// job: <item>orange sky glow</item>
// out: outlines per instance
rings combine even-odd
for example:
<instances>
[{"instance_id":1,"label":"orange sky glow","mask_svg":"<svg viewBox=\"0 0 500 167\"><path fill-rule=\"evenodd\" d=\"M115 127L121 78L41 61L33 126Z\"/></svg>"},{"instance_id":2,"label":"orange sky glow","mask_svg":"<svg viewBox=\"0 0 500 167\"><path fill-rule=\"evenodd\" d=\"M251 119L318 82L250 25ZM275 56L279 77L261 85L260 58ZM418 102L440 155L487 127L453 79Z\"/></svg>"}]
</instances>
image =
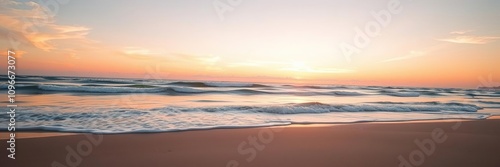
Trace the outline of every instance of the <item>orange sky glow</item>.
<instances>
[{"instance_id":1,"label":"orange sky glow","mask_svg":"<svg viewBox=\"0 0 500 167\"><path fill-rule=\"evenodd\" d=\"M456 6L451 7L444 2L420 1L416 2L402 1L396 7L388 1L347 2L343 1L319 2L314 4L304 1L291 1L287 3L249 1L231 6L232 10L222 11L210 1L167 2L155 1L142 3L131 1L119 4L97 1L74 1L58 4L57 11L49 11L37 2L0 0L0 48L2 56L6 56L8 48L16 51L18 74L33 75L158 79L207 80L253 82L268 82L318 84L363 85L439 87L458 87L475 88L479 86L498 86L496 81L500 80L500 23L494 21L500 16L500 12L486 3L456 2ZM391 18L386 18L387 24L378 20L385 11ZM356 46L361 35L370 42ZM3 60L0 65L3 70L8 65ZM365 28L378 23L378 29ZM344 46L353 46L358 51L350 50ZM377 31L371 37L369 31Z\"/></svg>"}]
</instances>

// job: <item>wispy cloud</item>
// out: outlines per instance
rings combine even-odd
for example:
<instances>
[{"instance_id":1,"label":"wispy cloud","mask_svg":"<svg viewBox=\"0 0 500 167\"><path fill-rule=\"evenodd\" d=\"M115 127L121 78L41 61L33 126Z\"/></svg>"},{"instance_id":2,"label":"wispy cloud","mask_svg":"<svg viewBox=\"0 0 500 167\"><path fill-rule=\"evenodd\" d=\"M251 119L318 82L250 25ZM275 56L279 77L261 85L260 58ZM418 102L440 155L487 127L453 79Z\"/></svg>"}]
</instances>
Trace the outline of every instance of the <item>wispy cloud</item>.
<instances>
[{"instance_id":1,"label":"wispy cloud","mask_svg":"<svg viewBox=\"0 0 500 167\"><path fill-rule=\"evenodd\" d=\"M493 42L498 40L500 37L490 36L459 36L452 38L439 39L437 40L448 42L466 44L485 44Z\"/></svg>"},{"instance_id":2,"label":"wispy cloud","mask_svg":"<svg viewBox=\"0 0 500 167\"><path fill-rule=\"evenodd\" d=\"M132 55L154 55L159 54L159 53L151 51L151 50L145 48L137 47L128 47L124 48L122 52L125 54Z\"/></svg>"},{"instance_id":3,"label":"wispy cloud","mask_svg":"<svg viewBox=\"0 0 500 167\"><path fill-rule=\"evenodd\" d=\"M288 68L283 68L280 70L291 71L298 72L315 73L351 73L356 71L350 69L332 68L298 68L290 67Z\"/></svg>"},{"instance_id":4,"label":"wispy cloud","mask_svg":"<svg viewBox=\"0 0 500 167\"><path fill-rule=\"evenodd\" d=\"M214 65L220 61L221 59L221 57L212 55L199 55L180 53L177 53L173 54L169 54L172 56L176 59L178 60L185 61L207 65Z\"/></svg>"},{"instance_id":5,"label":"wispy cloud","mask_svg":"<svg viewBox=\"0 0 500 167\"><path fill-rule=\"evenodd\" d=\"M317 68L311 67L303 63L297 62L292 62L294 63L290 63L287 67L281 68L281 70L298 72L313 73L350 73L355 71L350 69L334 68Z\"/></svg>"},{"instance_id":6,"label":"wispy cloud","mask_svg":"<svg viewBox=\"0 0 500 167\"><path fill-rule=\"evenodd\" d=\"M227 66L230 67L256 67L272 65L288 65L293 64L289 62L285 62L267 61L243 61L245 62L241 62L231 63Z\"/></svg>"},{"instance_id":7,"label":"wispy cloud","mask_svg":"<svg viewBox=\"0 0 500 167\"><path fill-rule=\"evenodd\" d=\"M301 62L288 62L266 61L248 61L246 62L240 62L232 63L228 64L228 67L269 67L272 69L276 69L282 71L289 71L307 73L349 73L354 72L356 71L351 69L333 68L323 68L311 67Z\"/></svg>"},{"instance_id":8,"label":"wispy cloud","mask_svg":"<svg viewBox=\"0 0 500 167\"><path fill-rule=\"evenodd\" d=\"M470 35L466 35L469 34L469 33L474 31L470 30L462 30L460 31L453 31L449 33L453 36L451 36L446 38L435 39L437 40L447 42L463 44L486 44L497 41L500 37L496 36L486 36Z\"/></svg>"},{"instance_id":9,"label":"wispy cloud","mask_svg":"<svg viewBox=\"0 0 500 167\"><path fill-rule=\"evenodd\" d=\"M40 4L31 1L27 2L20 2L5 0L0 0L0 23L0 35L14 34L20 41L46 51L50 51L56 49L56 45L53 41L60 40L86 40L86 36L89 32L90 28L81 26L76 26L60 25L55 22L54 16L44 9Z\"/></svg>"},{"instance_id":10,"label":"wispy cloud","mask_svg":"<svg viewBox=\"0 0 500 167\"><path fill-rule=\"evenodd\" d=\"M159 52L152 51L152 50L140 47L126 47L121 50L121 54L126 55L124 56L130 57L136 59L150 59L154 57L152 56L157 56L162 54Z\"/></svg>"},{"instance_id":11,"label":"wispy cloud","mask_svg":"<svg viewBox=\"0 0 500 167\"><path fill-rule=\"evenodd\" d=\"M411 51L410 53L404 56L400 56L380 61L381 63L397 61L408 59L409 59L422 56L426 54L425 53L420 51Z\"/></svg>"},{"instance_id":12,"label":"wispy cloud","mask_svg":"<svg viewBox=\"0 0 500 167\"><path fill-rule=\"evenodd\" d=\"M224 70L221 64L223 64L221 56L217 56L209 54L205 55L201 55L186 53L170 53L163 57L166 61L172 65L170 66L175 66L181 68L187 68L201 70L214 72L215 71L219 72L224 71Z\"/></svg>"},{"instance_id":13,"label":"wispy cloud","mask_svg":"<svg viewBox=\"0 0 500 167\"><path fill-rule=\"evenodd\" d=\"M474 31L472 30L456 30L458 31L453 31L449 33L451 34L456 34L461 35Z\"/></svg>"},{"instance_id":14,"label":"wispy cloud","mask_svg":"<svg viewBox=\"0 0 500 167\"><path fill-rule=\"evenodd\" d=\"M227 66L230 67L258 67L263 66L263 64L254 62L240 62L236 63L231 63Z\"/></svg>"},{"instance_id":15,"label":"wispy cloud","mask_svg":"<svg viewBox=\"0 0 500 167\"><path fill-rule=\"evenodd\" d=\"M19 50L15 50L15 52L14 52L15 54L11 54L11 56L15 56L17 58L22 58L23 56L26 52L27 51ZM9 55L9 54L6 49L5 52L3 49L2 52L1 51L0 56L5 56L5 57Z\"/></svg>"},{"instance_id":16,"label":"wispy cloud","mask_svg":"<svg viewBox=\"0 0 500 167\"><path fill-rule=\"evenodd\" d=\"M219 62L222 59L218 56L214 56L210 55L211 56L202 57L198 57L197 59L204 64L209 65L213 65Z\"/></svg>"}]
</instances>

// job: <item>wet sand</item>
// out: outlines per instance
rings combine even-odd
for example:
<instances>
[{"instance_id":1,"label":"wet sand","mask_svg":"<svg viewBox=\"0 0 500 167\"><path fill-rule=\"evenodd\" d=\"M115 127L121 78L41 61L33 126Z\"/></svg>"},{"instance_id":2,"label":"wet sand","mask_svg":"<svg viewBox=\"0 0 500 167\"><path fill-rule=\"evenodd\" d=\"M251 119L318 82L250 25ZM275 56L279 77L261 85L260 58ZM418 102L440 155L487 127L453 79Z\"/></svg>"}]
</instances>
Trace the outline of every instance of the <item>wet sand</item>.
<instances>
[{"instance_id":1,"label":"wet sand","mask_svg":"<svg viewBox=\"0 0 500 167\"><path fill-rule=\"evenodd\" d=\"M16 143L16 160L7 159L7 141L5 137L6 133L1 133L0 147L4 150L0 159L1 166L24 167L42 166L67 167L73 166L90 167L110 166L131 167L143 166L152 167L161 166L190 167L201 166L206 167L247 166L264 167L269 166L280 167L385 166L403 166L407 167L422 166L443 166L468 167L472 166L493 167L500 167L500 120L498 116L485 120L462 120L430 121L387 123L361 123L340 125L302 126L290 126L267 128L224 129L177 132L140 134L91 135L87 134L40 135L40 133L26 132L18 132L18 137Z\"/></svg>"}]
</instances>

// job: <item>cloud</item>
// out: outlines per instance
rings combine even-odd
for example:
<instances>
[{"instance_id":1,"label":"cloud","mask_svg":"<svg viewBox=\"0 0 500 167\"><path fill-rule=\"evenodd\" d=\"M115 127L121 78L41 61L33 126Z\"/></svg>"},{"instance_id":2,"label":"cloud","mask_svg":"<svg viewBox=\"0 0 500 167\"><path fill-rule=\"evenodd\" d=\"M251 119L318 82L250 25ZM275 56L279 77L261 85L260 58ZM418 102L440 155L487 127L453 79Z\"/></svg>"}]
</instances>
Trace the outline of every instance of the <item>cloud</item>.
<instances>
[{"instance_id":1,"label":"cloud","mask_svg":"<svg viewBox=\"0 0 500 167\"><path fill-rule=\"evenodd\" d=\"M348 73L355 72L355 71L350 69L332 68L314 68L307 65L301 62L287 62L267 61L249 61L245 62L230 63L227 67L266 67L277 68L278 70L285 71L301 72L308 73Z\"/></svg>"},{"instance_id":2,"label":"cloud","mask_svg":"<svg viewBox=\"0 0 500 167\"><path fill-rule=\"evenodd\" d=\"M81 59L81 57L76 55L76 53L69 53L69 57L73 59Z\"/></svg>"},{"instance_id":3,"label":"cloud","mask_svg":"<svg viewBox=\"0 0 500 167\"><path fill-rule=\"evenodd\" d=\"M453 31L449 33L451 34L456 34L461 35L474 31L472 30L459 30L457 31Z\"/></svg>"},{"instance_id":4,"label":"cloud","mask_svg":"<svg viewBox=\"0 0 500 167\"><path fill-rule=\"evenodd\" d=\"M153 51L149 49L141 47L124 47L120 52L120 54L134 59L147 60L159 60L167 59L169 58L164 55L166 54L158 51Z\"/></svg>"},{"instance_id":5,"label":"cloud","mask_svg":"<svg viewBox=\"0 0 500 167\"><path fill-rule=\"evenodd\" d=\"M148 49L139 47L126 47L120 52L123 54L130 57L144 59L148 59L152 57L153 56L159 55L162 53L152 51Z\"/></svg>"},{"instance_id":6,"label":"cloud","mask_svg":"<svg viewBox=\"0 0 500 167\"><path fill-rule=\"evenodd\" d=\"M292 62L294 63L290 63L288 67L281 68L281 70L298 72L315 73L350 73L355 71L350 69L331 68L314 68L306 65L306 64L299 62Z\"/></svg>"},{"instance_id":7,"label":"cloud","mask_svg":"<svg viewBox=\"0 0 500 167\"><path fill-rule=\"evenodd\" d=\"M231 63L227 66L230 67L258 67L262 66L277 65L289 65L293 63L285 62L265 61L246 61L244 62L239 62Z\"/></svg>"},{"instance_id":8,"label":"cloud","mask_svg":"<svg viewBox=\"0 0 500 167\"><path fill-rule=\"evenodd\" d=\"M384 60L380 61L381 63L397 61L413 58L418 57L425 55L425 53L424 52L416 51L411 51L410 53L404 56L402 56L391 58Z\"/></svg>"},{"instance_id":9,"label":"cloud","mask_svg":"<svg viewBox=\"0 0 500 167\"><path fill-rule=\"evenodd\" d=\"M202 62L202 64L213 65L220 61L221 58L218 56L207 56L205 57L200 57L196 58L200 61L198 62Z\"/></svg>"},{"instance_id":10,"label":"cloud","mask_svg":"<svg viewBox=\"0 0 500 167\"><path fill-rule=\"evenodd\" d=\"M154 52L148 49L139 47L127 47L125 48L124 48L122 52L125 54L130 55L153 55L160 54L155 52Z\"/></svg>"},{"instance_id":11,"label":"cloud","mask_svg":"<svg viewBox=\"0 0 500 167\"><path fill-rule=\"evenodd\" d=\"M60 25L55 22L54 14L45 10L46 8L35 2L30 1L28 2L20 2L5 0L0 0L0 23L0 35L6 36L10 34L14 36L19 41L25 44L30 44L30 45L45 51L51 51L55 49L58 49L55 43L56 40L70 40L91 41L86 39L86 37L90 30L88 27L78 26Z\"/></svg>"},{"instance_id":12,"label":"cloud","mask_svg":"<svg viewBox=\"0 0 500 167\"><path fill-rule=\"evenodd\" d=\"M22 58L23 56L26 52L27 51L19 50L15 50L14 53L16 54L12 54L11 52L10 56L13 56L17 58ZM8 51L6 50L1 50L2 52L1 51L0 56L5 56L5 57L9 55Z\"/></svg>"},{"instance_id":13,"label":"cloud","mask_svg":"<svg viewBox=\"0 0 500 167\"><path fill-rule=\"evenodd\" d=\"M465 44L485 44L497 41L500 37L490 36L457 36L455 37L442 39L438 39L438 40L447 42Z\"/></svg>"},{"instance_id":14,"label":"cloud","mask_svg":"<svg viewBox=\"0 0 500 167\"><path fill-rule=\"evenodd\" d=\"M224 71L221 64L223 63L221 58L220 56L208 55L200 55L181 53L172 53L165 56L165 59L170 63L172 63L172 66L178 66L184 64L188 64L188 66L183 67L196 68L203 69L202 68L206 71L215 71L220 72Z\"/></svg>"},{"instance_id":15,"label":"cloud","mask_svg":"<svg viewBox=\"0 0 500 167\"><path fill-rule=\"evenodd\" d=\"M445 38L437 39L435 40L441 41L454 43L465 44L486 44L497 41L500 37L494 36L485 36L469 35L465 35L471 32L474 32L471 30L463 30L461 31L454 31L449 33L453 35L452 36Z\"/></svg>"},{"instance_id":16,"label":"cloud","mask_svg":"<svg viewBox=\"0 0 500 167\"><path fill-rule=\"evenodd\" d=\"M220 62L221 58L220 56L206 55L198 55L179 53L175 53L170 55L175 59L185 61L202 64L207 65L214 65Z\"/></svg>"},{"instance_id":17,"label":"cloud","mask_svg":"<svg viewBox=\"0 0 500 167\"><path fill-rule=\"evenodd\" d=\"M231 63L227 66L230 67L257 67L262 66L264 65L260 63L250 62L240 62L238 63Z\"/></svg>"},{"instance_id":18,"label":"cloud","mask_svg":"<svg viewBox=\"0 0 500 167\"><path fill-rule=\"evenodd\" d=\"M315 73L351 73L356 71L349 69L331 68L297 68L291 67L289 68L283 68L280 70L291 71L298 72Z\"/></svg>"}]
</instances>

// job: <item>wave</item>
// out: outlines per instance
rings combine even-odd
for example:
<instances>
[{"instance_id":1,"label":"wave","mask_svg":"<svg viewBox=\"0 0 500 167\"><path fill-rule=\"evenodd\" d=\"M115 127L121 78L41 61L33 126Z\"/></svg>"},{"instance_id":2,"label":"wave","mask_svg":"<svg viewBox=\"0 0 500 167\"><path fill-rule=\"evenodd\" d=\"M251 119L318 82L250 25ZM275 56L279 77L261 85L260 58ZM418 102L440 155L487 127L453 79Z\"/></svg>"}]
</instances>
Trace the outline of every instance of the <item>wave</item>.
<instances>
[{"instance_id":1,"label":"wave","mask_svg":"<svg viewBox=\"0 0 500 167\"><path fill-rule=\"evenodd\" d=\"M199 87L177 86L172 85L170 86L159 86L144 84L127 84L123 85L109 84L88 84L80 85L58 84L16 84L17 87L22 87L21 91L51 91L57 93L72 92L95 93L159 93L163 92L169 94L181 95L182 94L201 94L208 93L229 94L252 95L266 94L271 95L283 95L306 96L324 95L325 96L354 96L375 95L377 94L354 91L328 91L330 92L322 91L298 91L293 89L275 88L268 87L264 88L248 87L232 87L228 88L210 87ZM403 97L417 97L421 94L417 92L401 92L383 91L381 94L385 95ZM8 85L4 84L0 84L0 89L6 89Z\"/></svg>"},{"instance_id":2,"label":"wave","mask_svg":"<svg viewBox=\"0 0 500 167\"><path fill-rule=\"evenodd\" d=\"M170 89L178 93L206 93L210 91L208 91L192 88L186 87L171 87L168 89Z\"/></svg>"},{"instance_id":3,"label":"wave","mask_svg":"<svg viewBox=\"0 0 500 167\"><path fill-rule=\"evenodd\" d=\"M115 130L92 129L72 128L56 126L41 126L21 127L17 127L15 131L26 132L40 131L43 132L57 132L80 133L84 133L107 134L144 134L151 133L174 132L188 131L199 130L224 129L254 128L264 127L281 126L294 124L291 122L282 122L278 121L273 123L267 123L248 125L230 125L208 126L197 127L179 128L167 128L163 129L155 128L133 129L121 129ZM7 131L7 128L0 128L0 131Z\"/></svg>"},{"instance_id":4,"label":"wave","mask_svg":"<svg viewBox=\"0 0 500 167\"><path fill-rule=\"evenodd\" d=\"M132 85L127 85L123 87L141 88L156 88L157 86L148 85L140 84L134 84Z\"/></svg>"},{"instance_id":5,"label":"wave","mask_svg":"<svg viewBox=\"0 0 500 167\"><path fill-rule=\"evenodd\" d=\"M22 86L22 88L35 86L37 85L29 84L18 84L20 83L16 84L15 83L14 87L19 88L21 88ZM0 89L7 89L9 85L10 84L0 84Z\"/></svg>"},{"instance_id":6,"label":"wave","mask_svg":"<svg viewBox=\"0 0 500 167\"><path fill-rule=\"evenodd\" d=\"M144 88L122 87L108 87L86 86L80 86L58 85L47 85L43 84L38 86L39 89L44 90L51 91L72 92L80 92L101 93L155 93L163 91L163 89L159 88Z\"/></svg>"},{"instance_id":7,"label":"wave","mask_svg":"<svg viewBox=\"0 0 500 167\"><path fill-rule=\"evenodd\" d=\"M16 81L21 81L36 82L40 82L47 81L47 79L40 77L19 77L21 78L16 78Z\"/></svg>"},{"instance_id":8,"label":"wave","mask_svg":"<svg viewBox=\"0 0 500 167\"><path fill-rule=\"evenodd\" d=\"M450 91L454 91L454 95L470 96L478 98L474 96L500 97L499 91L495 92L471 89L466 90L462 89L421 88L382 87L378 86L355 86L333 85L288 85L266 84L227 82L191 81L170 81L164 80L158 81L122 79L89 78L67 77L35 77L29 76L24 79L43 79L43 81L31 82L33 81L22 81L17 83L15 87L20 87L19 91L26 93L46 93L42 91L53 91L49 93L74 92L97 93L165 93L168 95L180 95L184 94L188 95L209 93L218 94L258 95L260 94L273 95L310 96L376 96L380 95L402 97L437 96L448 96ZM0 89L7 89L7 84L0 84Z\"/></svg>"},{"instance_id":9,"label":"wave","mask_svg":"<svg viewBox=\"0 0 500 167\"><path fill-rule=\"evenodd\" d=\"M479 97L483 96L481 97L500 97L500 94L494 93L482 93L478 92L472 93L473 92L469 92L465 94L465 95L473 97L477 96Z\"/></svg>"},{"instance_id":10,"label":"wave","mask_svg":"<svg viewBox=\"0 0 500 167\"><path fill-rule=\"evenodd\" d=\"M96 83L113 84L124 84L131 83L135 82L133 80L119 79L111 79L93 78L77 78L73 79L80 83Z\"/></svg>"},{"instance_id":11,"label":"wave","mask_svg":"<svg viewBox=\"0 0 500 167\"><path fill-rule=\"evenodd\" d=\"M295 85L285 84L280 86L295 88L300 89L313 89L330 90L347 89L347 90L352 89L358 89L367 88L365 87L354 86L340 85Z\"/></svg>"},{"instance_id":12,"label":"wave","mask_svg":"<svg viewBox=\"0 0 500 167\"><path fill-rule=\"evenodd\" d=\"M280 106L260 107L255 109L255 111L260 112L272 113L277 114L287 114L310 113L317 113L340 112L382 112L380 111L389 112L431 112L452 111L471 112L475 112L481 108L475 105L470 104L454 103L441 103L437 102L421 103L395 103L387 102L389 103L369 104L334 104L312 103L304 103L292 105L284 106Z\"/></svg>"},{"instance_id":13,"label":"wave","mask_svg":"<svg viewBox=\"0 0 500 167\"><path fill-rule=\"evenodd\" d=\"M210 93L227 93L251 95L262 94L273 94L269 92L268 92L250 89L244 89L226 90L228 91L220 90L209 90L201 89L186 87L169 87L166 89L175 93L186 93L191 94Z\"/></svg>"},{"instance_id":14,"label":"wave","mask_svg":"<svg viewBox=\"0 0 500 167\"><path fill-rule=\"evenodd\" d=\"M490 104L500 104L500 102L494 101L483 101L482 100L478 101L479 103Z\"/></svg>"},{"instance_id":15,"label":"wave","mask_svg":"<svg viewBox=\"0 0 500 167\"><path fill-rule=\"evenodd\" d=\"M380 92L380 93L391 96L404 97L419 97L420 95L420 93L416 92L401 91L397 92L399 91L387 90L382 90L378 92Z\"/></svg>"},{"instance_id":16,"label":"wave","mask_svg":"<svg viewBox=\"0 0 500 167\"><path fill-rule=\"evenodd\" d=\"M420 93L416 92L395 92L393 93L388 93L386 94L392 96L405 97L419 97L420 95Z\"/></svg>"},{"instance_id":17,"label":"wave","mask_svg":"<svg viewBox=\"0 0 500 167\"><path fill-rule=\"evenodd\" d=\"M162 87L146 85L139 84L120 86L111 86L95 84L77 85L67 85L45 84L36 85L28 84L16 84L16 87L23 87L23 89L18 89L21 91L27 91L29 90L34 91L38 90L45 91L50 91L63 93L64 92L73 92L96 93L159 93L163 92L175 94L190 94L213 93L243 94L245 95L268 94L282 94L251 89L238 89L226 90L204 89L195 88L187 87L174 86L168 87ZM6 89L8 85L4 84L0 84L0 89Z\"/></svg>"},{"instance_id":18,"label":"wave","mask_svg":"<svg viewBox=\"0 0 500 167\"><path fill-rule=\"evenodd\" d=\"M75 112L63 112L69 108L62 106L41 106L23 107L24 113L15 118L24 124L18 126L18 130L31 130L77 132L112 133L137 133L171 131L219 128L239 128L257 126L263 126L286 125L296 123L343 123L409 120L442 119L460 118L483 119L491 115L475 112L480 108L472 104L454 103L426 102L406 103L384 102L353 104L330 104L315 102L296 103L277 105L255 105L204 107L182 107L170 106L148 109L119 108L107 107L96 110L79 106L68 109ZM4 114L0 116L0 122L8 121L10 117ZM382 118L378 112L384 112Z\"/></svg>"},{"instance_id":19,"label":"wave","mask_svg":"<svg viewBox=\"0 0 500 167\"><path fill-rule=\"evenodd\" d=\"M181 81L177 82L173 82L168 84L169 85L190 86L188 87L269 87L269 86L261 84L247 83L229 82L192 82Z\"/></svg>"},{"instance_id":20,"label":"wave","mask_svg":"<svg viewBox=\"0 0 500 167\"><path fill-rule=\"evenodd\" d=\"M230 111L247 112L255 113L255 112L275 114L312 114L319 113L342 112L476 112L482 108L472 104L454 103L427 102L405 103L383 102L378 102L370 104L328 104L316 102L310 102L308 103L288 104L284 105L264 106L232 106L212 107L190 108L182 108L175 107L159 108L154 110L161 110L170 111L174 110L186 112L200 111L209 112L226 112Z\"/></svg>"},{"instance_id":21,"label":"wave","mask_svg":"<svg viewBox=\"0 0 500 167\"><path fill-rule=\"evenodd\" d=\"M343 96L356 96L367 95L362 93L357 92L341 91L333 91L332 93L336 95Z\"/></svg>"},{"instance_id":22,"label":"wave","mask_svg":"<svg viewBox=\"0 0 500 167\"><path fill-rule=\"evenodd\" d=\"M414 91L420 93L421 95L434 96L444 96L438 92L432 91Z\"/></svg>"}]
</instances>

